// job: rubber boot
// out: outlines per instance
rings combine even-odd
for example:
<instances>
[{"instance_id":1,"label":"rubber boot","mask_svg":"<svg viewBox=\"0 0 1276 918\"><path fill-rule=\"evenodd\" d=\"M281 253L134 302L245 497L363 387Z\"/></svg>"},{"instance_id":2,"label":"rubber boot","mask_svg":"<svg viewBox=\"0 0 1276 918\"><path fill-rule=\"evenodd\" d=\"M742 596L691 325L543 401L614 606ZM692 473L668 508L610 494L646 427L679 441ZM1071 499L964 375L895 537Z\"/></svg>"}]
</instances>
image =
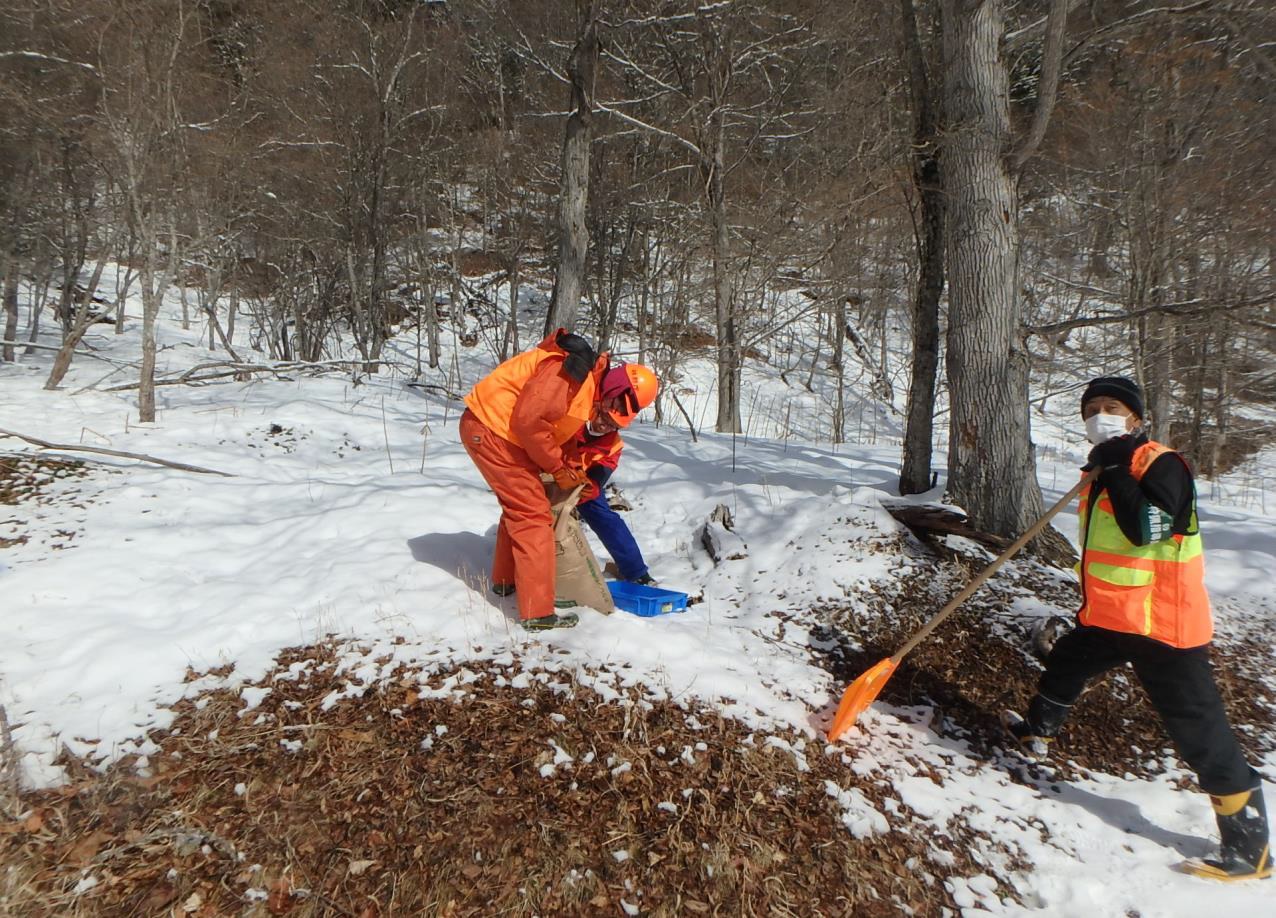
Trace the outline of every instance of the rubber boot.
<instances>
[{"instance_id":1,"label":"rubber boot","mask_svg":"<svg viewBox=\"0 0 1276 918\"><path fill-rule=\"evenodd\" d=\"M1187 872L1199 876L1225 881L1265 878L1271 875L1269 844L1269 832L1261 784L1257 784L1253 789L1223 796L1211 796L1211 803L1215 812L1221 840L1219 857L1189 862L1184 865Z\"/></svg>"},{"instance_id":2,"label":"rubber boot","mask_svg":"<svg viewBox=\"0 0 1276 918\"><path fill-rule=\"evenodd\" d=\"M1030 704L1026 719L1013 711L1004 711L1001 718L1003 726L1014 740L1020 753L1031 762L1044 762L1049 756L1049 746L1060 730L1070 708L1037 694Z\"/></svg>"}]
</instances>

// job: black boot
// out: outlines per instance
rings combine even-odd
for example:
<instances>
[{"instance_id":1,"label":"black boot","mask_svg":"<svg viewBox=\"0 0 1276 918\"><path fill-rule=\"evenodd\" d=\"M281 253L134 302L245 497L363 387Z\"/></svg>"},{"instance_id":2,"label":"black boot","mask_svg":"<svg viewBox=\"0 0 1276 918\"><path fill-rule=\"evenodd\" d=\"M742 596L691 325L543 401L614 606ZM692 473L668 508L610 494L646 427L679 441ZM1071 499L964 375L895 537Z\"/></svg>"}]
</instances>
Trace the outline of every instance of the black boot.
<instances>
[{"instance_id":1,"label":"black boot","mask_svg":"<svg viewBox=\"0 0 1276 918\"><path fill-rule=\"evenodd\" d=\"M514 594L516 590L515 584L511 583L492 582L491 587L491 591L496 595L500 597L506 597Z\"/></svg>"},{"instance_id":2,"label":"black boot","mask_svg":"<svg viewBox=\"0 0 1276 918\"><path fill-rule=\"evenodd\" d=\"M1211 796L1211 803L1215 812L1221 840L1219 857L1187 862L1184 866L1187 871L1195 875L1225 881L1264 878L1271 875L1269 847L1269 833L1261 782L1250 790L1223 796Z\"/></svg>"},{"instance_id":3,"label":"black boot","mask_svg":"<svg viewBox=\"0 0 1276 918\"><path fill-rule=\"evenodd\" d=\"M1003 711L1001 718L1003 726L1015 741L1019 752L1032 762L1044 762L1048 757L1050 744L1058 733L1069 711L1069 706L1057 703L1037 693L1030 704L1027 719L1012 711Z\"/></svg>"}]
</instances>

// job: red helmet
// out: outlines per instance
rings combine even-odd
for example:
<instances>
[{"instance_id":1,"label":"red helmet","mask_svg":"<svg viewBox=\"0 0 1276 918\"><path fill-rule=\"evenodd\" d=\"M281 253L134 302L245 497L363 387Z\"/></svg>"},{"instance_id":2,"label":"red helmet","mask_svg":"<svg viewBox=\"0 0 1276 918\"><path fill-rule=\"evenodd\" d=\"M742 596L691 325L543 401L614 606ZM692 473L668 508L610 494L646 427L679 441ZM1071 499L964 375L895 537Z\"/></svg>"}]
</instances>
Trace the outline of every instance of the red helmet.
<instances>
[{"instance_id":1,"label":"red helmet","mask_svg":"<svg viewBox=\"0 0 1276 918\"><path fill-rule=\"evenodd\" d=\"M600 394L603 399L624 398L624 406L622 410L609 412L613 421L621 428L628 426L640 410L652 404L657 396L659 385L657 377L651 369L644 365L628 363L615 366L606 372L602 380Z\"/></svg>"}]
</instances>

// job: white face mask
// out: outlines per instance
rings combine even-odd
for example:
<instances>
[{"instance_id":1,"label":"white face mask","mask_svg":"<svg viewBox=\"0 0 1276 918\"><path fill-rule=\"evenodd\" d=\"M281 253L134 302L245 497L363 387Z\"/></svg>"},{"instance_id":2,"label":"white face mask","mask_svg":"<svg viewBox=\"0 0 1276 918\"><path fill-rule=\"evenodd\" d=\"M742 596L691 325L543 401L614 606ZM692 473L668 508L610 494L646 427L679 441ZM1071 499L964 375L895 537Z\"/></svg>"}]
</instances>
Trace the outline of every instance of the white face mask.
<instances>
[{"instance_id":1,"label":"white face mask","mask_svg":"<svg viewBox=\"0 0 1276 918\"><path fill-rule=\"evenodd\" d=\"M589 436L596 437L600 437L606 434L609 431L601 430L595 428L593 420L592 419L586 423L586 430Z\"/></svg>"},{"instance_id":2,"label":"white face mask","mask_svg":"<svg viewBox=\"0 0 1276 918\"><path fill-rule=\"evenodd\" d=\"M1127 417L1121 415L1097 413L1085 420L1085 426L1087 438L1091 443L1097 445L1115 437L1121 436L1127 433Z\"/></svg>"}]
</instances>

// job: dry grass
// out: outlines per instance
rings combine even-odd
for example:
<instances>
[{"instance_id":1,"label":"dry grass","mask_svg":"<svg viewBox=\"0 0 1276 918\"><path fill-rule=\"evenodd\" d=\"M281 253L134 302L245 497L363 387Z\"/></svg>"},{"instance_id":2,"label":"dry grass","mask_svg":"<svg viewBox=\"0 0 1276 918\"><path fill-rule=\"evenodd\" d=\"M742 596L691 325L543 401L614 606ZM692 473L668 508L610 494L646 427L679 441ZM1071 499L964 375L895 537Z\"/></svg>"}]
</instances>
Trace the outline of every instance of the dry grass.
<instances>
[{"instance_id":1,"label":"dry grass","mask_svg":"<svg viewBox=\"0 0 1276 918\"><path fill-rule=\"evenodd\" d=\"M61 792L28 797L29 816L0 836L8 871L0 904L22 915L353 915L618 915L629 905L645 915L886 915L908 906L925 915L952 905L942 878L984 872L966 857L975 837L955 825L942 843L958 856L954 866L938 867L926 855L935 840L904 816L892 816L893 831L860 841L849 835L823 782L855 786L880 805L886 790L859 778L817 744L806 745L807 771L786 751L768 748L737 721L646 699L635 689L610 702L562 674L520 674L518 667L473 667L463 694L431 698L418 673L402 670L325 712L323 698L346 685L329 647L292 650L281 659L262 706L247 712L240 694L225 689L184 704L142 777L126 762L100 776L71 765L73 782ZM573 760L555 765L552 742Z\"/></svg>"},{"instance_id":2,"label":"dry grass","mask_svg":"<svg viewBox=\"0 0 1276 918\"><path fill-rule=\"evenodd\" d=\"M17 819L21 808L21 786L20 782L21 768L20 758L12 736L11 727L5 707L0 704L0 817L9 820Z\"/></svg>"}]
</instances>

